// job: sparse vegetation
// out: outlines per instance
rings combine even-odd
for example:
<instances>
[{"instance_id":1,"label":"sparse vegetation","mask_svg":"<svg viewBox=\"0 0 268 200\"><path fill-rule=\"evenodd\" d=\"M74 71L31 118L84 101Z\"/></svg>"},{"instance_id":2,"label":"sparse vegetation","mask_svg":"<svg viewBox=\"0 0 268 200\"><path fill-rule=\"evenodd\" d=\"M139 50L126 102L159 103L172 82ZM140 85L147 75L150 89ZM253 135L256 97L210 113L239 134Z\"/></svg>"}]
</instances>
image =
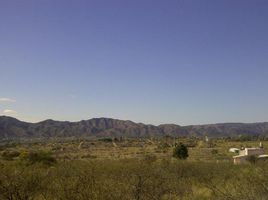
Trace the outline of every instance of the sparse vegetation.
<instances>
[{"instance_id":1,"label":"sparse vegetation","mask_svg":"<svg viewBox=\"0 0 268 200\"><path fill-rule=\"evenodd\" d=\"M178 144L174 149L173 142L165 138L137 139L125 138L122 142L115 141L117 145L97 139L83 139L83 148L78 148L81 143L81 139L49 140L45 142L27 141L11 146L1 142L0 181L0 199L7 200L11 199L40 200L52 200L57 199L68 200L109 199L107 200L130 199L150 200L154 199L173 200L215 200L238 200L242 199L249 200L261 200L266 198L268 194L266 187L268 183L268 162L251 162L255 164L237 166L232 163L232 154L228 152L229 148L235 146L256 146L258 141L242 141L219 139L212 140L216 147L210 149L202 139L195 138L190 140L198 145L191 147L186 147L189 137L175 138ZM173 159L173 152L183 153L185 159L185 147L188 151L188 160ZM265 140L262 145L268 145Z\"/></svg>"},{"instance_id":2,"label":"sparse vegetation","mask_svg":"<svg viewBox=\"0 0 268 200\"><path fill-rule=\"evenodd\" d=\"M267 165L257 165L235 166L230 163L222 163L215 165L214 163L194 162L182 162L178 160L173 160L165 159L159 162L153 158L147 158L147 160L132 159L122 160L109 160L75 161L61 162L52 167L36 163L31 165L24 165L17 161L1 162L0 167L0 199L4 200L15 199L40 199L44 200L61 199L67 200L108 199L142 199L146 200L157 199L201 199L208 200L217 199L221 200L234 199L244 199L248 200L253 199L264 199L268 196L268 191L265 186L268 182Z\"/></svg>"},{"instance_id":3,"label":"sparse vegetation","mask_svg":"<svg viewBox=\"0 0 268 200\"><path fill-rule=\"evenodd\" d=\"M5 160L12 160L18 157L20 154L18 151L6 150L2 152L2 158Z\"/></svg>"}]
</instances>

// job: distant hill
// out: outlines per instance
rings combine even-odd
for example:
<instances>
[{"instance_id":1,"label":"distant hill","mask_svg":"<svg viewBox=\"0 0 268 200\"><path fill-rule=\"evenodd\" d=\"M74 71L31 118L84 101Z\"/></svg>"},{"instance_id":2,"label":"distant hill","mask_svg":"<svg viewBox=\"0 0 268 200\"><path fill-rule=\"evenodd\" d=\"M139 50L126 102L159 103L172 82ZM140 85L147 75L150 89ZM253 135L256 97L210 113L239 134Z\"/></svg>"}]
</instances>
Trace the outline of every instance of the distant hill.
<instances>
[{"instance_id":1,"label":"distant hill","mask_svg":"<svg viewBox=\"0 0 268 200\"><path fill-rule=\"evenodd\" d=\"M162 136L168 135L173 136L202 136L207 135L213 137L235 136L242 135L268 135L268 122L260 123L250 123L246 124L240 123L229 123L205 125L187 126L182 126L171 124L166 124L157 126L151 125L147 125L140 123L135 123L131 121L127 121L107 118L94 118L92 119L75 122L47 120L37 123L31 123L23 122L11 117L0 116L0 139L25 138L40 138L63 137L88 137L92 136L97 137L117 137L121 136L130 137L139 137Z\"/></svg>"}]
</instances>

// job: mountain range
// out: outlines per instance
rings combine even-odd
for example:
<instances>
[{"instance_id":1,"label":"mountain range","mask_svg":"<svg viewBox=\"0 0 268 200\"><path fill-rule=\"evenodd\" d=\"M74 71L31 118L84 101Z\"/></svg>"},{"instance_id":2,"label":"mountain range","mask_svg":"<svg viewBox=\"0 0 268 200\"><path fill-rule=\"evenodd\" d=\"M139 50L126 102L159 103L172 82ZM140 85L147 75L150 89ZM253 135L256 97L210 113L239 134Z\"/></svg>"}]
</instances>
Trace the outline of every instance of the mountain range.
<instances>
[{"instance_id":1,"label":"mountain range","mask_svg":"<svg viewBox=\"0 0 268 200\"><path fill-rule=\"evenodd\" d=\"M163 136L167 135L172 136L200 136L221 137L245 135L264 135L268 136L268 122L258 123L228 123L201 125L183 126L172 124L165 124L157 126L140 123L135 123L131 121L106 118L95 118L88 120L84 120L77 122L47 120L36 123L30 123L21 121L15 118L4 116L0 116L0 139L32 138L42 138L65 137L118 137L122 136L127 137L140 137Z\"/></svg>"}]
</instances>

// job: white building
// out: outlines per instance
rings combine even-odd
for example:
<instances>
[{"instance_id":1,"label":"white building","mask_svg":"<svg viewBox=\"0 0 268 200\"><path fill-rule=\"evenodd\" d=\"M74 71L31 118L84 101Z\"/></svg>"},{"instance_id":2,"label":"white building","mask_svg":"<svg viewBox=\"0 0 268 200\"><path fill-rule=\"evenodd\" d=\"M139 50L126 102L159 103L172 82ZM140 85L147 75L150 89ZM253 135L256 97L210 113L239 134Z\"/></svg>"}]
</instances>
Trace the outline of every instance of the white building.
<instances>
[{"instance_id":1,"label":"white building","mask_svg":"<svg viewBox=\"0 0 268 200\"><path fill-rule=\"evenodd\" d=\"M248 158L251 156L256 156L257 159L263 159L268 157L267 155L264 155L264 148L260 148L262 147L258 148L246 148L242 150L239 151L239 155L235 156L233 156L234 162L234 164L241 164L246 163L248 162Z\"/></svg>"}]
</instances>

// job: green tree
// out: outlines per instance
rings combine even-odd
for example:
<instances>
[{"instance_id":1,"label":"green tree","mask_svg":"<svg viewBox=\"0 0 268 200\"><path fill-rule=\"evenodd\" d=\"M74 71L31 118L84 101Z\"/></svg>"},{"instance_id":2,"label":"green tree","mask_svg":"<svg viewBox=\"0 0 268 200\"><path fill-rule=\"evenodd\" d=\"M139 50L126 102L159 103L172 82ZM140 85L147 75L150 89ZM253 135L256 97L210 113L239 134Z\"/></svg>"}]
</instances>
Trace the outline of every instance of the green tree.
<instances>
[{"instance_id":1,"label":"green tree","mask_svg":"<svg viewBox=\"0 0 268 200\"><path fill-rule=\"evenodd\" d=\"M173 157L180 159L187 159L188 155L189 157L188 153L188 149L187 146L183 145L185 144L179 143L181 144L176 145L173 151Z\"/></svg>"}]
</instances>

